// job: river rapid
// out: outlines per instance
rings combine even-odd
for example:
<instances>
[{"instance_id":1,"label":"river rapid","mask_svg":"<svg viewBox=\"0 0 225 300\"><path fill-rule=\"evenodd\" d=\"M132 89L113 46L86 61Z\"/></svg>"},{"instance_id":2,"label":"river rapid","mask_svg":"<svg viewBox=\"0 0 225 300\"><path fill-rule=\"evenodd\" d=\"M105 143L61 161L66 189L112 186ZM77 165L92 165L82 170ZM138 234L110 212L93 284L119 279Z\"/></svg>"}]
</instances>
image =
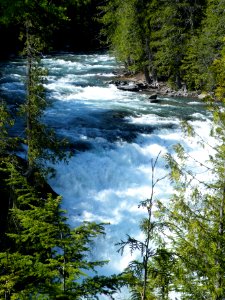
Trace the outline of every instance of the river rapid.
<instances>
[{"instance_id":1,"label":"river rapid","mask_svg":"<svg viewBox=\"0 0 225 300\"><path fill-rule=\"evenodd\" d=\"M92 245L93 251L93 258L98 259L109 260L109 263L99 270L100 274L108 275L121 272L136 255L131 256L128 248L122 256L117 252L118 248L115 244L125 239L127 234L139 238L143 238L138 224L145 214L144 210L138 207L139 203L150 196L151 188L151 161L161 152L156 169L156 177L163 177L167 172L163 155L168 152L173 153L173 145L179 142L183 144L189 153L197 159L207 157L207 150L203 151L196 142L189 142L183 135L181 130L180 121L185 119L190 121L200 136L204 138L208 136L210 124L210 116L202 103L194 99L161 97L159 103L150 103L147 95L143 93L121 91L110 83L119 67L115 59L107 54L74 54L62 53L57 55L44 57L42 61L49 72L45 85L48 99L51 104L47 109L43 117L44 122L56 130L58 135L68 138L72 145L73 156L69 160L68 164L60 163L56 165L56 177L48 180L56 192L63 196L63 206L68 212L69 222L73 227L83 221L93 221L110 223L106 227L106 236L97 239L96 243ZM1 79L0 86L2 97L13 107L22 102L25 94L23 81L25 72L25 66L24 61L15 59L0 64ZM154 191L156 196L163 201L168 201L173 190L168 179L165 179L158 184ZM18 123L15 135L22 135L22 126ZM116 299L124 299L124 295L119 294Z\"/></svg>"}]
</instances>

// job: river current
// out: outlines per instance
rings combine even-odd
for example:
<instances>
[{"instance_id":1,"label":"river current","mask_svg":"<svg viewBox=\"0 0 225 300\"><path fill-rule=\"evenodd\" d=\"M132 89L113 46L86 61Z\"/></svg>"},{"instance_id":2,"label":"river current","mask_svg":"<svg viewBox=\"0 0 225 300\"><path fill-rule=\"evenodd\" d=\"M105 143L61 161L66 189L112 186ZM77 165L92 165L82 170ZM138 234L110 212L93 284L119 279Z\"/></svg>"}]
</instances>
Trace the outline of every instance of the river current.
<instances>
[{"instance_id":1,"label":"river current","mask_svg":"<svg viewBox=\"0 0 225 300\"><path fill-rule=\"evenodd\" d=\"M69 160L68 164L60 163L56 165L56 177L48 180L55 191L63 196L63 206L68 212L69 221L72 227L84 220L109 223L106 227L106 236L98 239L93 246L93 257L97 259L109 260L109 263L99 270L100 274L106 275L120 272L126 267L130 260L135 259L137 254L130 255L128 248L122 256L117 252L118 248L115 244L125 239L127 234L142 239L142 234L139 228L139 223L145 212L138 207L139 203L149 197L151 190L151 161L161 152L156 169L156 177L163 177L167 172L163 155L168 152L173 153L173 145L179 142L183 144L189 153L197 159L207 156L196 142L189 142L183 135L181 130L180 121L184 119L190 121L201 137L207 137L210 125L210 116L205 110L203 103L194 99L161 97L159 103L150 103L147 95L143 93L129 92L118 90L114 85L110 83L119 67L115 59L107 54L73 54L64 53L46 57L41 61L48 69L49 73L45 85L48 99L52 105L46 110L43 118L49 127L53 127L60 136L67 137L72 144L73 155ZM22 102L24 97L24 83L25 65L23 61L17 59L0 64L0 89L2 97L13 107ZM165 179L157 185L154 192L159 199L167 202L172 192L172 188L169 181ZM16 135L22 134L22 128L18 123ZM117 299L124 299L122 295L118 295Z\"/></svg>"}]
</instances>

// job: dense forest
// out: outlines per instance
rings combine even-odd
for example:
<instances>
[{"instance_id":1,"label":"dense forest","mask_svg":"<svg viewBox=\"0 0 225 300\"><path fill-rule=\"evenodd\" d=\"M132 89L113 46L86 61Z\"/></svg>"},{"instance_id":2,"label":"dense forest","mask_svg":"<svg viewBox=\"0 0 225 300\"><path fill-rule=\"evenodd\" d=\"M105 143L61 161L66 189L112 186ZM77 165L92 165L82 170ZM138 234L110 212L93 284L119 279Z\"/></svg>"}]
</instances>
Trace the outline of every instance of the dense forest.
<instances>
[{"instance_id":1,"label":"dense forest","mask_svg":"<svg viewBox=\"0 0 225 300\"><path fill-rule=\"evenodd\" d=\"M222 71L218 69L219 62L223 57L222 51L224 43L224 1L218 1L135 1L137 0L119 2L121 1L110 1L102 8L105 13L101 20L105 26L102 31L106 35L109 45L116 57L124 62L128 69L135 72L140 71L144 71L148 82L160 79L169 81L170 84L176 88L180 88L185 85L188 89L197 89L210 91L214 89L216 85L216 73Z\"/></svg>"},{"instance_id":2,"label":"dense forest","mask_svg":"<svg viewBox=\"0 0 225 300\"><path fill-rule=\"evenodd\" d=\"M193 1L179 0L110 0L106 1L88 0L13 0L0 0L0 15L1 59L6 59L13 55L22 56L26 62L26 90L24 102L17 110L25 121L25 136L13 138L9 133L15 118L5 102L1 101L0 110L0 191L1 195L0 214L0 298L5 300L16 299L97 299L100 294L113 300L113 294L123 286L128 286L131 299L149 300L158 299L171 299L173 293L180 299L201 300L205 299L222 300L225 296L225 185L224 181L225 165L224 139L225 123L224 109L225 89L225 0L197 0ZM42 54L60 51L96 51L109 50L125 67L127 72L134 74L140 72L144 73L147 84L154 84L162 80L175 89L196 90L207 94L205 101L213 116L212 135L217 145L206 145L212 148L210 157L205 165L188 156L181 144L173 146L177 156L166 155L168 174L175 192L168 205L155 198L154 192L158 182L163 181L155 173L158 157L152 161L152 191L148 198L139 204L147 213L139 226L145 238L140 241L130 236L118 243L119 251L123 253L125 246L140 252L140 260L131 261L123 273L110 276L87 276L88 271L104 265L106 261L90 261L88 254L91 249L90 244L98 235L104 234L104 224L86 222L75 228L70 228L67 222L66 212L61 209L61 199L46 182L47 176L54 173L53 169L46 168L46 161L56 162L69 159L68 141L62 140L40 120L47 104L43 82L48 71L41 65ZM210 175L207 181L200 181L190 165L190 160L204 168ZM16 154L22 143L27 150L27 160L20 159ZM196 138L194 130L188 123L183 123L184 133ZM207 142L198 136L199 144L204 148Z\"/></svg>"},{"instance_id":3,"label":"dense forest","mask_svg":"<svg viewBox=\"0 0 225 300\"><path fill-rule=\"evenodd\" d=\"M96 51L109 49L118 60L123 62L129 72L144 72L147 83L159 80L167 81L174 88L178 89L182 87L189 90L214 91L217 84L217 74L223 71L219 67L223 58L224 36L224 1L143 1L134 0L121 2L116 0L104 1L89 0L85 1L71 1L65 3L62 1L56 4L45 3L49 7L48 11L43 13L41 5L35 2L32 5L33 14L32 19L41 18L42 25L36 25L44 43L48 42L42 51ZM26 3L16 1L11 8L6 1L1 1L1 18L0 31L3 42L0 53L1 57L18 54L22 51L24 44L21 33L24 29L24 19L23 10L26 14L30 14L25 7ZM49 5L62 7L57 17Z\"/></svg>"}]
</instances>

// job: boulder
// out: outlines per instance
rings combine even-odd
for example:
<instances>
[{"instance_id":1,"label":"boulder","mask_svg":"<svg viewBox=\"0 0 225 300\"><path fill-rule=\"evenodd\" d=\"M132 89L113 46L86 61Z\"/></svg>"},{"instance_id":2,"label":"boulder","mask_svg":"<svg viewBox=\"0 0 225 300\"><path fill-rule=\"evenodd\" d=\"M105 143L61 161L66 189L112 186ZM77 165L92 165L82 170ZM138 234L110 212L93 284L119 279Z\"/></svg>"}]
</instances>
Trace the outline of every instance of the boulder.
<instances>
[{"instance_id":1,"label":"boulder","mask_svg":"<svg viewBox=\"0 0 225 300\"><path fill-rule=\"evenodd\" d=\"M208 95L207 93L202 93L198 95L198 99L202 100L206 98Z\"/></svg>"},{"instance_id":2,"label":"boulder","mask_svg":"<svg viewBox=\"0 0 225 300\"><path fill-rule=\"evenodd\" d=\"M142 82L137 82L136 85L139 89L140 90L144 90L148 88L148 85Z\"/></svg>"},{"instance_id":3,"label":"boulder","mask_svg":"<svg viewBox=\"0 0 225 300\"><path fill-rule=\"evenodd\" d=\"M140 90L140 88L136 85L135 85L131 84L133 85L119 85L116 87L120 90L127 91L136 92Z\"/></svg>"},{"instance_id":4,"label":"boulder","mask_svg":"<svg viewBox=\"0 0 225 300\"><path fill-rule=\"evenodd\" d=\"M152 100L156 100L157 98L157 94L153 94L149 96L149 99Z\"/></svg>"}]
</instances>

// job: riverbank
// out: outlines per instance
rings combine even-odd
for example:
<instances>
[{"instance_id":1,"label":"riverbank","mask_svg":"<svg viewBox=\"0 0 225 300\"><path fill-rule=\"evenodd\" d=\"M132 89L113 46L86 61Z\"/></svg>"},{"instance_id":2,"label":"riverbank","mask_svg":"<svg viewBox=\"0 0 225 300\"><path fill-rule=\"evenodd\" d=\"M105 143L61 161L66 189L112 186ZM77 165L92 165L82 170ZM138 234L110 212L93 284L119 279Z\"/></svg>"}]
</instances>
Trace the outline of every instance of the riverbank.
<instances>
[{"instance_id":1,"label":"riverbank","mask_svg":"<svg viewBox=\"0 0 225 300\"><path fill-rule=\"evenodd\" d=\"M123 74L118 74L115 78L111 83L116 85L118 89L126 91L132 91L144 93L149 95L150 99L155 99L159 96L168 97L188 97L202 99L207 95L198 91L189 91L187 90L185 85L183 85L181 89L177 90L174 89L170 87L167 83L162 81L158 81L157 83L148 84L145 79L145 77L143 73L138 73L134 75L127 74L125 73L121 73Z\"/></svg>"}]
</instances>

